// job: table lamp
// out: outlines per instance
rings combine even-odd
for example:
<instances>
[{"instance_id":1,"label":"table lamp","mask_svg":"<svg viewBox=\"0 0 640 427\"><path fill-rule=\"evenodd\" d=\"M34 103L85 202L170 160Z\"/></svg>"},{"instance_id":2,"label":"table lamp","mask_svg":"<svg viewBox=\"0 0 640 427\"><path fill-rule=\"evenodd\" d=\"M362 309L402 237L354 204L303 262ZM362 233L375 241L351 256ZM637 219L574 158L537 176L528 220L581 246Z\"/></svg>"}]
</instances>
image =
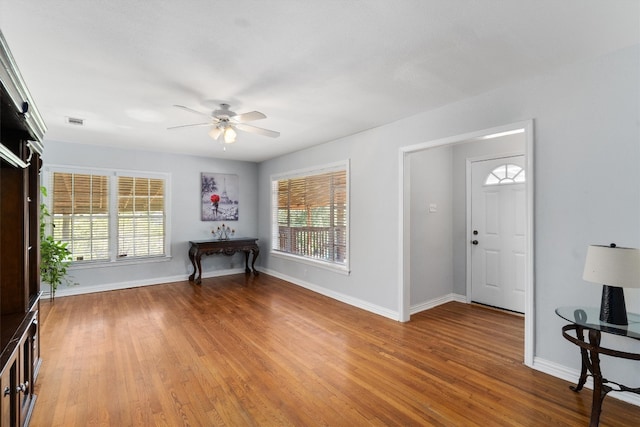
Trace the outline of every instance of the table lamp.
<instances>
[{"instance_id":1,"label":"table lamp","mask_svg":"<svg viewBox=\"0 0 640 427\"><path fill-rule=\"evenodd\" d=\"M623 288L640 288L640 249L619 247L614 244L608 246L598 245L590 245L588 248L583 276L583 280L595 283L603 284L600 314L600 321L617 325L627 325L628 322Z\"/></svg>"}]
</instances>

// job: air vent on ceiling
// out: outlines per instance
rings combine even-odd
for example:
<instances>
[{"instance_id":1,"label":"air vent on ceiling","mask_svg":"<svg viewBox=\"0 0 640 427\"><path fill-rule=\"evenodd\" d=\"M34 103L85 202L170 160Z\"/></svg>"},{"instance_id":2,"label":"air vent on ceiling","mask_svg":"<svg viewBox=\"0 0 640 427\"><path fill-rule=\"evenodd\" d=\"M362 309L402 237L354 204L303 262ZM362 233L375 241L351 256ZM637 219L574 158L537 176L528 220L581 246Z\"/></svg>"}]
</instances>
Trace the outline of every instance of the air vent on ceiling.
<instances>
[{"instance_id":1,"label":"air vent on ceiling","mask_svg":"<svg viewBox=\"0 0 640 427\"><path fill-rule=\"evenodd\" d=\"M74 125L83 126L84 122L84 119L72 117L66 117L67 121L67 123Z\"/></svg>"}]
</instances>

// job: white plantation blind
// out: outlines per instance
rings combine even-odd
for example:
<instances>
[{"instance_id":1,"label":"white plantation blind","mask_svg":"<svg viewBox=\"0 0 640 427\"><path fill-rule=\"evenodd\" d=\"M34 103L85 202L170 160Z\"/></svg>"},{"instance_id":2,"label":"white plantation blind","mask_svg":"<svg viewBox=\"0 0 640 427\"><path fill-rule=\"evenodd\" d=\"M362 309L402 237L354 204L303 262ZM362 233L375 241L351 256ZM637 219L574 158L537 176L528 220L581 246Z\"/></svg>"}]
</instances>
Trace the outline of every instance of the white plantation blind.
<instances>
[{"instance_id":1,"label":"white plantation blind","mask_svg":"<svg viewBox=\"0 0 640 427\"><path fill-rule=\"evenodd\" d=\"M80 261L87 260L109 260L109 177L104 175L82 174L56 172L53 174L52 199L50 213L52 217L53 229L52 234L54 239L68 242L68 247L71 251L74 260Z\"/></svg>"},{"instance_id":2,"label":"white plantation blind","mask_svg":"<svg viewBox=\"0 0 640 427\"><path fill-rule=\"evenodd\" d=\"M168 243L166 239L167 220L167 176L160 174L156 176L146 176L138 172L129 173L122 171L89 172L72 170L54 170L66 168L54 168L44 184L53 190L49 192L52 220L54 227L52 232L55 239L68 243L74 261L114 261L118 259L124 259L167 256Z\"/></svg>"},{"instance_id":3,"label":"white plantation blind","mask_svg":"<svg viewBox=\"0 0 640 427\"><path fill-rule=\"evenodd\" d=\"M134 257L163 255L165 245L164 238L165 234L164 221L164 181L160 179L118 176L118 258L134 256Z\"/></svg>"},{"instance_id":4,"label":"white plantation blind","mask_svg":"<svg viewBox=\"0 0 640 427\"><path fill-rule=\"evenodd\" d=\"M273 223L272 250L346 267L348 259L348 171L345 163L343 166L329 170L323 169L309 172L303 175L281 178L272 180L273 212Z\"/></svg>"}]
</instances>

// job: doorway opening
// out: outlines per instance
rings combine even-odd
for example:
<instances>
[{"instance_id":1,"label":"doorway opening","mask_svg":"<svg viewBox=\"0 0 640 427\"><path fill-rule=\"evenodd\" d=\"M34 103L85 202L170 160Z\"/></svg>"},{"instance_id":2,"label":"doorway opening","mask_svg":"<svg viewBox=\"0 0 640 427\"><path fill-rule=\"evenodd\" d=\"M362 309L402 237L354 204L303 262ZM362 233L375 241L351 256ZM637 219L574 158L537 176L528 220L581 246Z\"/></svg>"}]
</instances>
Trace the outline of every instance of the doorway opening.
<instances>
[{"instance_id":1,"label":"doorway opening","mask_svg":"<svg viewBox=\"0 0 640 427\"><path fill-rule=\"evenodd\" d=\"M534 317L533 304L534 298L533 261L534 222L533 217L533 121L529 120L432 141L401 148L399 153L400 173L400 202L399 253L400 276L399 297L399 316L401 321L409 321L412 310L416 311L415 301L411 302L412 286L416 279L416 273L412 279L412 264L414 270L420 256L427 258L435 252L424 251L418 255L414 247L414 261L412 261L412 242L420 231L415 225L416 212L414 199L418 197L412 191L412 185L417 188L415 167L411 168L412 160L419 156L429 156L437 151L431 149L449 147L454 150L466 150L466 159L478 158L488 154L476 154L484 141L516 133L521 134L522 147L510 152L502 151L497 157L504 158L519 155L523 156L523 169L526 174L523 193L519 196L524 199L524 220L523 225L526 236L522 242L524 249L519 268L523 271L523 278L520 285L523 289L524 299L522 310L525 320L524 364L533 366ZM458 230L454 224L455 233L451 235L455 254L455 245L464 245L452 259L454 277L450 293L433 299L437 304L457 300L472 302L467 263L471 263L472 230L470 225ZM420 200L419 203L425 204L425 215L446 215L447 211L429 200ZM467 221L463 213L463 219L457 221ZM471 196L464 194L465 198Z\"/></svg>"},{"instance_id":2,"label":"doorway opening","mask_svg":"<svg viewBox=\"0 0 640 427\"><path fill-rule=\"evenodd\" d=\"M524 313L525 295L526 226L526 195L525 190L526 178L524 154L513 156L489 156L490 158L466 158L467 194L466 214L469 239L467 254L467 300L489 306L501 308L511 312Z\"/></svg>"}]
</instances>

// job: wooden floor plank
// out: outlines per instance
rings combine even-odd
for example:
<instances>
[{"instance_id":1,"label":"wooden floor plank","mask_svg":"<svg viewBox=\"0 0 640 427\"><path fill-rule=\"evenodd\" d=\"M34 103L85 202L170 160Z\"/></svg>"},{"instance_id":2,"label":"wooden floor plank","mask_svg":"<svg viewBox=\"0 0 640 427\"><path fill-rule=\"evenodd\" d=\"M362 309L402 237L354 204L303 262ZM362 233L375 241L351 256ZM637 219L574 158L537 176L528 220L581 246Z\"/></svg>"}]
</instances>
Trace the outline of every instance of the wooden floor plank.
<instances>
[{"instance_id":1,"label":"wooden floor plank","mask_svg":"<svg viewBox=\"0 0 640 427\"><path fill-rule=\"evenodd\" d=\"M200 287L184 282L68 297L42 302L41 343L43 362L36 387L38 398L30 426L350 426L588 426L591 391L571 392L568 383L523 366L523 317L466 304L449 303L413 316L409 323L399 323L361 310L264 274L205 279ZM608 397L603 406L601 426L640 426L640 408Z\"/></svg>"}]
</instances>

